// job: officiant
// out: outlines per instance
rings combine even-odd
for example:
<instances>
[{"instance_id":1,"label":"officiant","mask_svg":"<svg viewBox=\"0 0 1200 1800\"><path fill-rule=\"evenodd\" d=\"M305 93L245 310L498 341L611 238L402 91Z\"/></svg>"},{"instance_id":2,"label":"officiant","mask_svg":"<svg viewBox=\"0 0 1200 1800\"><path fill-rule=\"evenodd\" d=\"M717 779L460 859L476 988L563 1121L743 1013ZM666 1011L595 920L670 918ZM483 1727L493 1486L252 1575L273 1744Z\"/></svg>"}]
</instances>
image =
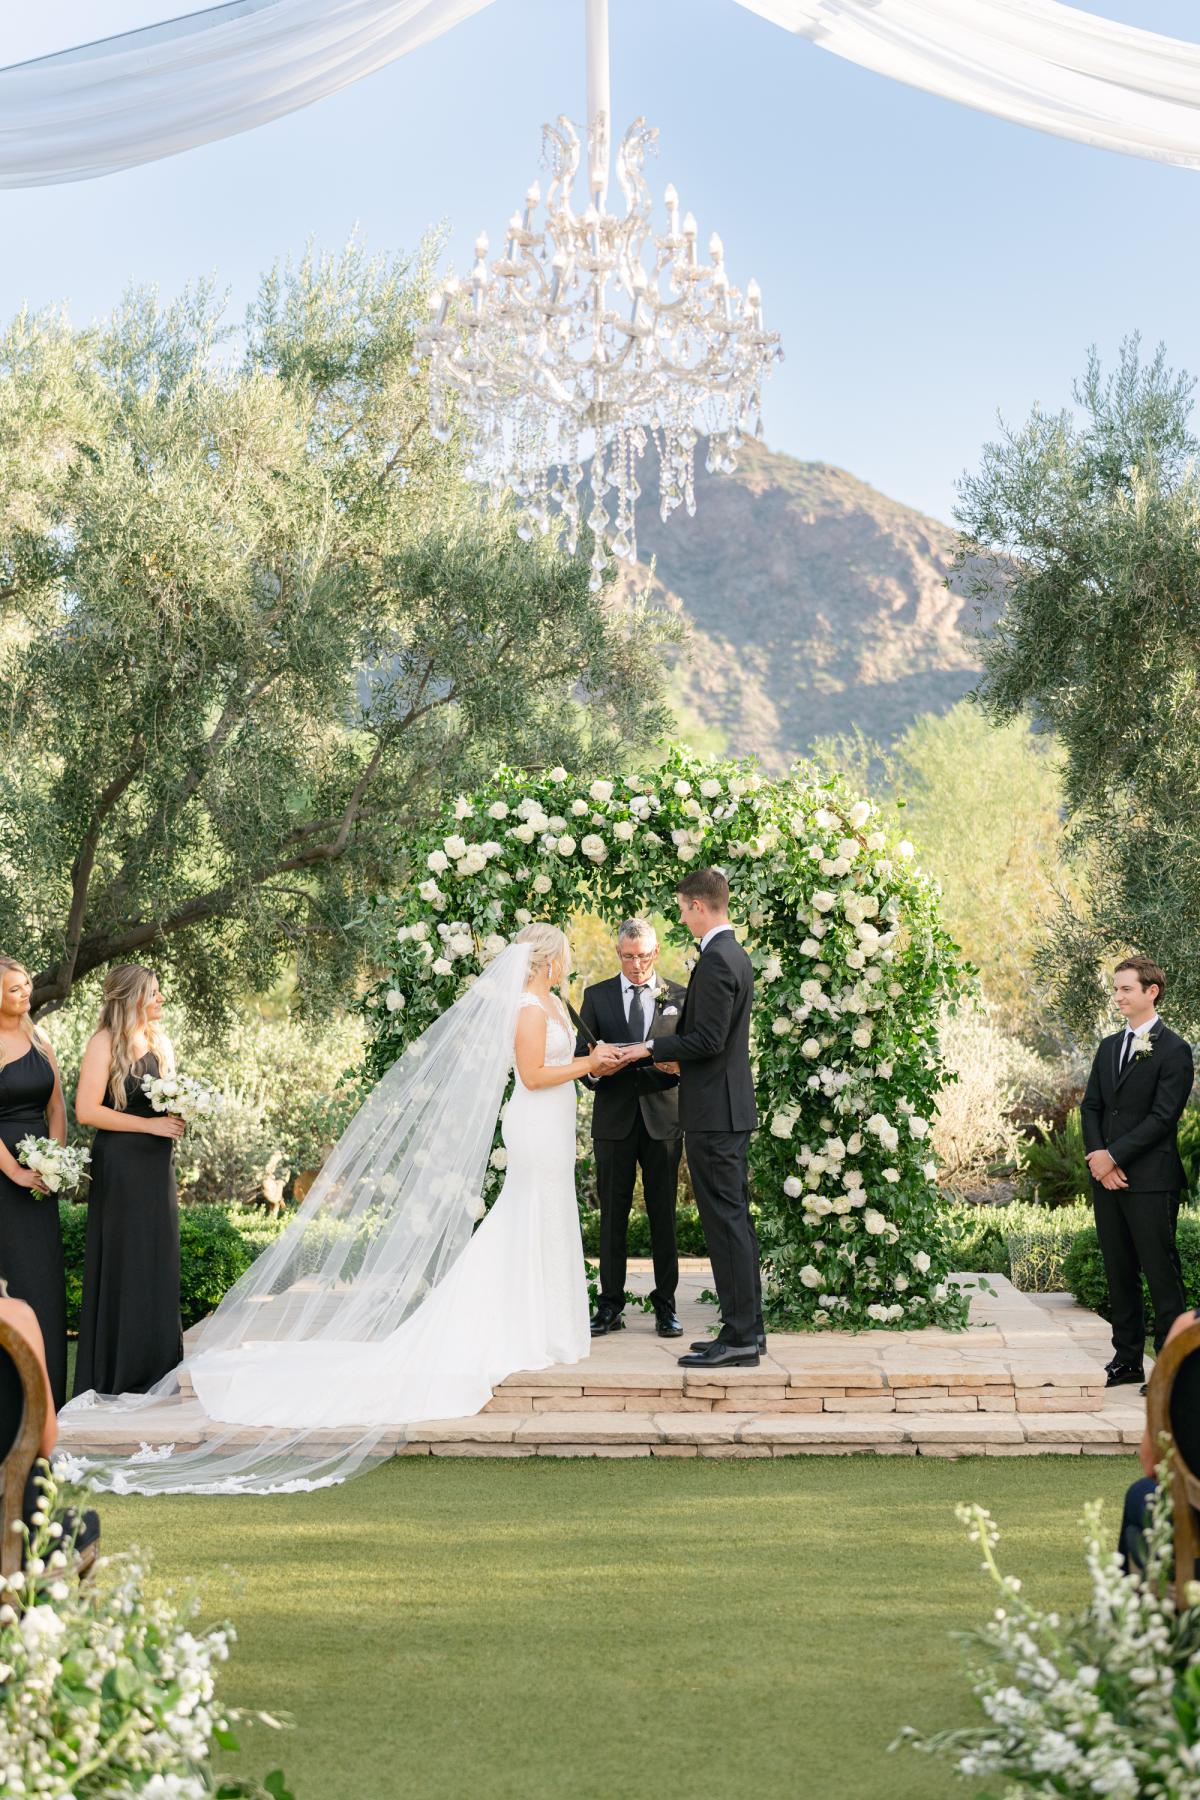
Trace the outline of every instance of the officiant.
<instances>
[{"instance_id":1,"label":"officiant","mask_svg":"<svg viewBox=\"0 0 1200 1800\"><path fill-rule=\"evenodd\" d=\"M593 1337L624 1329L628 1223L639 1167L650 1232L655 1284L651 1297L659 1336L678 1337L682 1329L675 1311L678 1268L676 1209L682 1138L678 1115L678 1077L641 1061L610 1075L586 1078L595 1095L592 1125L600 1219L600 1294L590 1326ZM642 1042L648 1037L676 1032L686 990L656 973L659 945L651 922L635 918L623 922L616 937L620 973L585 989L580 1013L587 1035L611 1043ZM586 1036L580 1033L579 1054L586 1054Z\"/></svg>"}]
</instances>

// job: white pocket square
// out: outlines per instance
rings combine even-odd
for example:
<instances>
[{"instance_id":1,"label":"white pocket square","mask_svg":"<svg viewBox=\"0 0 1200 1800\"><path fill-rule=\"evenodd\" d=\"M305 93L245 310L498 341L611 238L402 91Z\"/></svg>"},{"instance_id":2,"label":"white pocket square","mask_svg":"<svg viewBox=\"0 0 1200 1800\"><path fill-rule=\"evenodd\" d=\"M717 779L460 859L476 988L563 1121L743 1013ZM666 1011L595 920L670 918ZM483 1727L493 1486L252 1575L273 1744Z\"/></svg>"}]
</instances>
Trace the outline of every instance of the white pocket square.
<instances>
[{"instance_id":1,"label":"white pocket square","mask_svg":"<svg viewBox=\"0 0 1200 1800\"><path fill-rule=\"evenodd\" d=\"M671 1005L667 1005L662 1008L662 1015L665 1019L667 1017L678 1016L678 1007Z\"/></svg>"}]
</instances>

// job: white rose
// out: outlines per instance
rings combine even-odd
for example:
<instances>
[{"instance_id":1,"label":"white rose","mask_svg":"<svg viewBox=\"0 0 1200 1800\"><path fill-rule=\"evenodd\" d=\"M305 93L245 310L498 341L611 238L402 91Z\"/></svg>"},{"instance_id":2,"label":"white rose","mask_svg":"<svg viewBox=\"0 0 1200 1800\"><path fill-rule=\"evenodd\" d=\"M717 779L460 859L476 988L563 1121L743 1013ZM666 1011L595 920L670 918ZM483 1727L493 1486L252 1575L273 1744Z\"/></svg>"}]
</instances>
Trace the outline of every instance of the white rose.
<instances>
[{"instance_id":1,"label":"white rose","mask_svg":"<svg viewBox=\"0 0 1200 1800\"><path fill-rule=\"evenodd\" d=\"M792 1021L785 1016L779 1016L772 1021L772 1031L774 1035L782 1037L790 1034L793 1028Z\"/></svg>"},{"instance_id":2,"label":"white rose","mask_svg":"<svg viewBox=\"0 0 1200 1800\"><path fill-rule=\"evenodd\" d=\"M871 1235L879 1236L887 1230L887 1222L884 1216L874 1208L867 1208L863 1215L863 1221L866 1231Z\"/></svg>"},{"instance_id":3,"label":"white rose","mask_svg":"<svg viewBox=\"0 0 1200 1800\"><path fill-rule=\"evenodd\" d=\"M436 880L430 879L421 883L418 888L418 892L421 898L428 902L434 901L440 893Z\"/></svg>"},{"instance_id":4,"label":"white rose","mask_svg":"<svg viewBox=\"0 0 1200 1800\"><path fill-rule=\"evenodd\" d=\"M443 847L447 856L453 860L457 860L466 855L467 847L466 839L458 835L451 835L443 839Z\"/></svg>"},{"instance_id":5,"label":"white rose","mask_svg":"<svg viewBox=\"0 0 1200 1800\"><path fill-rule=\"evenodd\" d=\"M509 815L509 808L506 802L500 801L494 801L487 809L489 817L495 820L503 820Z\"/></svg>"},{"instance_id":6,"label":"white rose","mask_svg":"<svg viewBox=\"0 0 1200 1800\"><path fill-rule=\"evenodd\" d=\"M713 778L707 778L700 783L700 793L704 798L711 799L718 797L722 791L721 781Z\"/></svg>"},{"instance_id":7,"label":"white rose","mask_svg":"<svg viewBox=\"0 0 1200 1800\"><path fill-rule=\"evenodd\" d=\"M432 969L434 974L444 977L452 972L452 964L446 957L437 957L432 964Z\"/></svg>"},{"instance_id":8,"label":"white rose","mask_svg":"<svg viewBox=\"0 0 1200 1800\"><path fill-rule=\"evenodd\" d=\"M526 821L513 829L512 835L523 844L528 844L532 842L536 834L533 826Z\"/></svg>"},{"instance_id":9,"label":"white rose","mask_svg":"<svg viewBox=\"0 0 1200 1800\"><path fill-rule=\"evenodd\" d=\"M502 1147L498 1147L492 1151L489 1160L490 1164L494 1169L502 1170L506 1167L508 1158L507 1150Z\"/></svg>"},{"instance_id":10,"label":"white rose","mask_svg":"<svg viewBox=\"0 0 1200 1800\"><path fill-rule=\"evenodd\" d=\"M601 863L606 860L607 850L602 838L596 834L590 834L582 838L580 848L585 856L597 863Z\"/></svg>"},{"instance_id":11,"label":"white rose","mask_svg":"<svg viewBox=\"0 0 1200 1800\"><path fill-rule=\"evenodd\" d=\"M532 913L527 909L522 907L516 909L514 917L522 926L532 923Z\"/></svg>"},{"instance_id":12,"label":"white rose","mask_svg":"<svg viewBox=\"0 0 1200 1800\"><path fill-rule=\"evenodd\" d=\"M552 882L546 874L535 874L531 885L534 892L543 895L550 892L552 888Z\"/></svg>"},{"instance_id":13,"label":"white rose","mask_svg":"<svg viewBox=\"0 0 1200 1800\"><path fill-rule=\"evenodd\" d=\"M876 831L869 834L866 840L867 847L871 852L876 853L884 849L886 844L886 839L884 833Z\"/></svg>"},{"instance_id":14,"label":"white rose","mask_svg":"<svg viewBox=\"0 0 1200 1800\"><path fill-rule=\"evenodd\" d=\"M856 1047L864 1049L868 1047L872 1040L872 1031L870 1026L864 1025L855 1029L852 1034L852 1042Z\"/></svg>"},{"instance_id":15,"label":"white rose","mask_svg":"<svg viewBox=\"0 0 1200 1800\"><path fill-rule=\"evenodd\" d=\"M899 1182L900 1178L899 1172L893 1167L887 1167L882 1172L882 1178L887 1182L894 1185Z\"/></svg>"},{"instance_id":16,"label":"white rose","mask_svg":"<svg viewBox=\"0 0 1200 1800\"><path fill-rule=\"evenodd\" d=\"M799 1277L803 1285L811 1289L815 1289L821 1285L822 1278L819 1272L811 1265L806 1265L799 1271Z\"/></svg>"},{"instance_id":17,"label":"white rose","mask_svg":"<svg viewBox=\"0 0 1200 1800\"><path fill-rule=\"evenodd\" d=\"M936 1180L937 1174L937 1163L933 1160L928 1160L923 1165L923 1173L926 1179L930 1181Z\"/></svg>"},{"instance_id":18,"label":"white rose","mask_svg":"<svg viewBox=\"0 0 1200 1800\"><path fill-rule=\"evenodd\" d=\"M859 851L859 845L856 839L847 837L839 840L837 848L838 859L848 864L852 863Z\"/></svg>"},{"instance_id":19,"label":"white rose","mask_svg":"<svg viewBox=\"0 0 1200 1800\"><path fill-rule=\"evenodd\" d=\"M547 778L550 782L559 785L568 780L568 773L566 769L560 766L557 766L549 771Z\"/></svg>"},{"instance_id":20,"label":"white rose","mask_svg":"<svg viewBox=\"0 0 1200 1800\"><path fill-rule=\"evenodd\" d=\"M896 1291L901 1293L906 1291L909 1285L908 1277L901 1272L893 1278L893 1285Z\"/></svg>"},{"instance_id":21,"label":"white rose","mask_svg":"<svg viewBox=\"0 0 1200 1800\"><path fill-rule=\"evenodd\" d=\"M632 821L626 820L617 822L613 827L613 836L620 841L627 842L635 836L636 826Z\"/></svg>"},{"instance_id":22,"label":"white rose","mask_svg":"<svg viewBox=\"0 0 1200 1800\"><path fill-rule=\"evenodd\" d=\"M807 1058L811 1060L819 1056L821 1047L819 1041L815 1038L810 1037L803 1042L802 1047L802 1054Z\"/></svg>"},{"instance_id":23,"label":"white rose","mask_svg":"<svg viewBox=\"0 0 1200 1800\"><path fill-rule=\"evenodd\" d=\"M922 1250L913 1255L912 1260L917 1271L922 1274L927 1273L931 1265L931 1260L928 1254Z\"/></svg>"},{"instance_id":24,"label":"white rose","mask_svg":"<svg viewBox=\"0 0 1200 1800\"><path fill-rule=\"evenodd\" d=\"M904 859L911 859L915 853L913 844L908 839L902 839L896 847L896 851L897 855Z\"/></svg>"},{"instance_id":25,"label":"white rose","mask_svg":"<svg viewBox=\"0 0 1200 1800\"><path fill-rule=\"evenodd\" d=\"M799 1115L797 1110L790 1110L786 1109L774 1114L769 1125L772 1135L782 1139L790 1138Z\"/></svg>"},{"instance_id":26,"label":"white rose","mask_svg":"<svg viewBox=\"0 0 1200 1800\"><path fill-rule=\"evenodd\" d=\"M887 1151L892 1152L898 1148L899 1140L899 1133L897 1128L887 1124L879 1133L881 1146Z\"/></svg>"},{"instance_id":27,"label":"white rose","mask_svg":"<svg viewBox=\"0 0 1200 1800\"><path fill-rule=\"evenodd\" d=\"M773 954L767 958L760 972L762 982L771 983L781 978L783 971L782 962L778 955Z\"/></svg>"},{"instance_id":28,"label":"white rose","mask_svg":"<svg viewBox=\"0 0 1200 1800\"><path fill-rule=\"evenodd\" d=\"M893 1071L893 1064L889 1061L885 1061L877 1065L876 1072L880 1078L886 1080L891 1078Z\"/></svg>"},{"instance_id":29,"label":"white rose","mask_svg":"<svg viewBox=\"0 0 1200 1800\"><path fill-rule=\"evenodd\" d=\"M812 906L820 913L826 913L832 910L836 902L834 894L824 890L819 890L812 895Z\"/></svg>"},{"instance_id":30,"label":"white rose","mask_svg":"<svg viewBox=\"0 0 1200 1800\"><path fill-rule=\"evenodd\" d=\"M786 1196L793 1199L799 1197L803 1190L803 1184L797 1176L792 1175L786 1178L783 1184L783 1191Z\"/></svg>"},{"instance_id":31,"label":"white rose","mask_svg":"<svg viewBox=\"0 0 1200 1800\"><path fill-rule=\"evenodd\" d=\"M914 1114L909 1117L908 1123L910 1132L914 1138L923 1139L929 1131L929 1122L923 1118Z\"/></svg>"},{"instance_id":32,"label":"white rose","mask_svg":"<svg viewBox=\"0 0 1200 1800\"><path fill-rule=\"evenodd\" d=\"M464 820L474 815L474 806L465 796L459 795L455 803L455 816L457 820Z\"/></svg>"},{"instance_id":33,"label":"white rose","mask_svg":"<svg viewBox=\"0 0 1200 1800\"><path fill-rule=\"evenodd\" d=\"M852 949L846 953L846 963L849 968L856 971L863 969L866 963L866 957L862 949Z\"/></svg>"},{"instance_id":34,"label":"white rose","mask_svg":"<svg viewBox=\"0 0 1200 1800\"><path fill-rule=\"evenodd\" d=\"M681 798L685 798L691 794L692 788L691 784L687 781L683 779L678 779L673 786L673 790L676 795Z\"/></svg>"},{"instance_id":35,"label":"white rose","mask_svg":"<svg viewBox=\"0 0 1200 1800\"><path fill-rule=\"evenodd\" d=\"M816 826L822 830L831 830L839 823L838 818L836 814L825 808L819 808L814 815Z\"/></svg>"},{"instance_id":36,"label":"white rose","mask_svg":"<svg viewBox=\"0 0 1200 1800\"><path fill-rule=\"evenodd\" d=\"M395 1013L404 1009L406 1004L405 995L399 990L393 988L388 991L386 997L386 1004L388 1012Z\"/></svg>"},{"instance_id":37,"label":"white rose","mask_svg":"<svg viewBox=\"0 0 1200 1800\"><path fill-rule=\"evenodd\" d=\"M474 946L472 936L461 933L452 933L447 942L447 947L455 958L463 958L473 953Z\"/></svg>"},{"instance_id":38,"label":"white rose","mask_svg":"<svg viewBox=\"0 0 1200 1800\"><path fill-rule=\"evenodd\" d=\"M859 801L851 807L849 815L850 824L854 829L859 830L865 825L871 815L872 809L869 803L865 801Z\"/></svg>"},{"instance_id":39,"label":"white rose","mask_svg":"<svg viewBox=\"0 0 1200 1800\"><path fill-rule=\"evenodd\" d=\"M445 873L449 866L449 858L443 850L435 850L428 855L426 860L428 869L435 874Z\"/></svg>"},{"instance_id":40,"label":"white rose","mask_svg":"<svg viewBox=\"0 0 1200 1800\"><path fill-rule=\"evenodd\" d=\"M589 794L593 802L600 804L606 803L611 799L614 789L614 784L609 781L597 780L590 785Z\"/></svg>"},{"instance_id":41,"label":"white rose","mask_svg":"<svg viewBox=\"0 0 1200 1800\"><path fill-rule=\"evenodd\" d=\"M429 926L427 922L423 921L419 921L411 927L410 935L413 939L419 942L428 938L429 932Z\"/></svg>"},{"instance_id":42,"label":"white rose","mask_svg":"<svg viewBox=\"0 0 1200 1800\"><path fill-rule=\"evenodd\" d=\"M579 817L585 816L590 810L589 803L581 798L576 798L571 805L571 811L574 816Z\"/></svg>"},{"instance_id":43,"label":"white rose","mask_svg":"<svg viewBox=\"0 0 1200 1800\"><path fill-rule=\"evenodd\" d=\"M800 953L805 956L810 957L817 957L820 953L820 946L817 940L812 937L806 937L802 942L800 948Z\"/></svg>"},{"instance_id":44,"label":"white rose","mask_svg":"<svg viewBox=\"0 0 1200 1800\"><path fill-rule=\"evenodd\" d=\"M559 854L563 856L569 856L573 854L576 848L576 839L567 833L558 838L556 847Z\"/></svg>"}]
</instances>

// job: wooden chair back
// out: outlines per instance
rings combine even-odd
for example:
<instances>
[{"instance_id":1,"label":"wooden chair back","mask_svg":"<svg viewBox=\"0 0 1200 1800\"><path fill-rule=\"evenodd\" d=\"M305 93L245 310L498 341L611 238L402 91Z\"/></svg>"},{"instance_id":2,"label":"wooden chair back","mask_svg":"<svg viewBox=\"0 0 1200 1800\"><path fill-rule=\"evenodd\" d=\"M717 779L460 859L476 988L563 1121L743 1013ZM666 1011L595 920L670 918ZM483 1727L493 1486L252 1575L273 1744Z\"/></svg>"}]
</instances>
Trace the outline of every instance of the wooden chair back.
<instances>
[{"instance_id":1,"label":"wooden chair back","mask_svg":"<svg viewBox=\"0 0 1200 1800\"><path fill-rule=\"evenodd\" d=\"M12 1390L13 1399L19 1392L20 1408L17 1422L6 1442L0 1440L0 1577L7 1577L20 1569L24 1552L24 1539L12 1526L22 1518L27 1482L39 1453L48 1405L43 1372L34 1350L11 1322L0 1318L0 1383Z\"/></svg>"},{"instance_id":2,"label":"wooden chair back","mask_svg":"<svg viewBox=\"0 0 1200 1800\"><path fill-rule=\"evenodd\" d=\"M1147 1417L1150 1439L1156 1456L1163 1433L1172 1439L1171 1480L1174 1518L1175 1590L1177 1603L1182 1605L1187 1584L1196 1579L1200 1541L1200 1321L1196 1320L1166 1344L1156 1359L1148 1386Z\"/></svg>"}]
</instances>

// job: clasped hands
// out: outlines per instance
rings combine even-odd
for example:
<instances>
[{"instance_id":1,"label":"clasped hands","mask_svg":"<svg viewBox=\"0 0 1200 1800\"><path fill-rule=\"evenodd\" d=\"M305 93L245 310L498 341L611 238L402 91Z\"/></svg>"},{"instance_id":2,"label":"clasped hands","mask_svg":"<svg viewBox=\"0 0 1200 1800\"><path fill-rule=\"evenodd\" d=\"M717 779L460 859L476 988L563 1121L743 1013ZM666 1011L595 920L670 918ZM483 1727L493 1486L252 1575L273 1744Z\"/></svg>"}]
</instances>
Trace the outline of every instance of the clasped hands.
<instances>
[{"instance_id":1,"label":"clasped hands","mask_svg":"<svg viewBox=\"0 0 1200 1800\"><path fill-rule=\"evenodd\" d=\"M1097 1180L1104 1188L1111 1190L1120 1190L1128 1187L1128 1179L1124 1172L1118 1167L1108 1151L1103 1148L1086 1153L1086 1161L1093 1179Z\"/></svg>"},{"instance_id":2,"label":"clasped hands","mask_svg":"<svg viewBox=\"0 0 1200 1800\"><path fill-rule=\"evenodd\" d=\"M643 1042L620 1044L598 1042L590 1053L589 1060L592 1074L601 1077L617 1072L634 1062L650 1056L648 1045ZM679 1074L678 1064L662 1062L656 1065L660 1072L671 1074Z\"/></svg>"}]
</instances>

